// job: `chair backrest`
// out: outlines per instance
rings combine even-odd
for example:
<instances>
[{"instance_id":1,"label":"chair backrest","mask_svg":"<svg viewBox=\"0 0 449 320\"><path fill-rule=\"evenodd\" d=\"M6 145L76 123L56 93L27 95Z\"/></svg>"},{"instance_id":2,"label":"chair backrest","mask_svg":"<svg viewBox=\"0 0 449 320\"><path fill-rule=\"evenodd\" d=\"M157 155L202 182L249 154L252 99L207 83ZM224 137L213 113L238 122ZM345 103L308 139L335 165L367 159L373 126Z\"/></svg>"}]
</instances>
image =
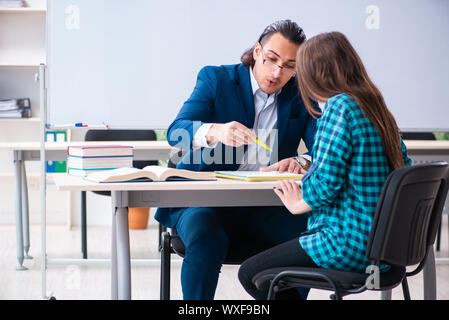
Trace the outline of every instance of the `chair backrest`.
<instances>
[{"instance_id":1,"label":"chair backrest","mask_svg":"<svg viewBox=\"0 0 449 320\"><path fill-rule=\"evenodd\" d=\"M157 140L156 134L154 130L117 129L110 129L108 130L87 130L85 137L85 141L152 141ZM151 165L157 165L159 161L151 160L138 160L133 162L133 166L141 169L146 166Z\"/></svg>"},{"instance_id":2,"label":"chair backrest","mask_svg":"<svg viewBox=\"0 0 449 320\"><path fill-rule=\"evenodd\" d=\"M436 140L436 139L435 135L431 132L402 132L402 138L405 140Z\"/></svg>"},{"instance_id":3,"label":"chair backrest","mask_svg":"<svg viewBox=\"0 0 449 320\"><path fill-rule=\"evenodd\" d=\"M448 191L449 165L445 162L436 162L411 166L395 170L390 174L384 186L379 199L367 247L366 255L369 259L399 266L408 266L418 264L425 258L428 247L434 243L438 227L441 220L441 215L445 199Z\"/></svg>"}]
</instances>

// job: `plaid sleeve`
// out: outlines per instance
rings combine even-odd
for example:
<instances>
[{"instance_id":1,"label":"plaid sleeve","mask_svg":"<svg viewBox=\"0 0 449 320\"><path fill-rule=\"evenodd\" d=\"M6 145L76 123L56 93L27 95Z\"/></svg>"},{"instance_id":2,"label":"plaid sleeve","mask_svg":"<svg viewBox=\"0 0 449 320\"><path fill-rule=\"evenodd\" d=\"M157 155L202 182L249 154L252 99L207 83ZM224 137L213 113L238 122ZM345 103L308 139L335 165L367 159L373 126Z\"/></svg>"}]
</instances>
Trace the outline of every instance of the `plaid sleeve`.
<instances>
[{"instance_id":1,"label":"plaid sleeve","mask_svg":"<svg viewBox=\"0 0 449 320\"><path fill-rule=\"evenodd\" d=\"M406 147L402 139L403 138L399 138L401 139L401 150L404 163L405 166L410 166L412 163L412 161L408 156Z\"/></svg>"},{"instance_id":2,"label":"plaid sleeve","mask_svg":"<svg viewBox=\"0 0 449 320\"><path fill-rule=\"evenodd\" d=\"M344 105L344 101L338 99L332 105L327 106L326 110L320 118L314 147L313 170L303 182L303 199L313 210L331 204L346 180L348 164L352 150L351 139L351 132L348 121L345 117L348 113Z\"/></svg>"}]
</instances>

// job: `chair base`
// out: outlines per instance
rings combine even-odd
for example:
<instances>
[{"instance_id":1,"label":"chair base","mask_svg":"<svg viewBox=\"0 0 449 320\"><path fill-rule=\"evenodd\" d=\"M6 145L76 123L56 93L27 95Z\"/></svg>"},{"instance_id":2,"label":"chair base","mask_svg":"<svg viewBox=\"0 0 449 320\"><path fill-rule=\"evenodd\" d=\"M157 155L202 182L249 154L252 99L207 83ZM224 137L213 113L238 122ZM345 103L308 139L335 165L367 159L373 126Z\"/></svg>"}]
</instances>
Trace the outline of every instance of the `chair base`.
<instances>
[{"instance_id":1,"label":"chair base","mask_svg":"<svg viewBox=\"0 0 449 320\"><path fill-rule=\"evenodd\" d=\"M360 293L368 289L381 291L393 289L402 283L404 292L406 299L410 299L406 277L406 270L402 267L391 267L389 271L381 274L379 283L374 282L374 284L370 283L371 279L368 274L348 272L318 268L284 267L286 268L274 268L265 270L257 274L253 277L252 281L259 290L265 290L269 286L268 295L267 299L271 300L275 299L277 292L291 288L298 287L316 288L317 289L333 291L330 297L333 300L340 300L345 296L352 294Z\"/></svg>"}]
</instances>

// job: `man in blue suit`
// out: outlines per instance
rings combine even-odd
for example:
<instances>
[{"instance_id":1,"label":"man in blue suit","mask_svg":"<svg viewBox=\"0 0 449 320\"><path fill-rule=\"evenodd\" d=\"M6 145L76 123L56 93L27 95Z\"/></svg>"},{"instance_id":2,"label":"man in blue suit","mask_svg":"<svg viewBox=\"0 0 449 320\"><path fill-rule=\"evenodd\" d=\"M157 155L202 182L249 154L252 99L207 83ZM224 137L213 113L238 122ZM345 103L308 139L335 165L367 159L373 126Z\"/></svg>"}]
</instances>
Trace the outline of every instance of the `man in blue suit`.
<instances>
[{"instance_id":1,"label":"man in blue suit","mask_svg":"<svg viewBox=\"0 0 449 320\"><path fill-rule=\"evenodd\" d=\"M212 67L206 66L199 72L196 85L189 99L185 102L176 118L169 128L167 134L169 144L188 150L176 168L199 171L236 170L259 170L271 164L270 169L303 173L309 162L305 159L295 157L300 140L304 140L307 148L311 151L316 130L316 121L309 116L299 95L295 78L296 54L300 44L306 40L302 29L289 19L273 23L266 28L255 45L241 56L242 64ZM305 230L307 217L303 215L292 215L283 207L238 207L222 208L195 207L191 208L158 208L155 218L165 226L176 229L186 248L181 274L181 280L184 299L213 299L222 264L229 251L247 249L248 257L263 249L271 247L296 237ZM284 298L306 298L308 290L291 290L284 294ZM253 140L257 137L272 148L271 154Z\"/></svg>"}]
</instances>

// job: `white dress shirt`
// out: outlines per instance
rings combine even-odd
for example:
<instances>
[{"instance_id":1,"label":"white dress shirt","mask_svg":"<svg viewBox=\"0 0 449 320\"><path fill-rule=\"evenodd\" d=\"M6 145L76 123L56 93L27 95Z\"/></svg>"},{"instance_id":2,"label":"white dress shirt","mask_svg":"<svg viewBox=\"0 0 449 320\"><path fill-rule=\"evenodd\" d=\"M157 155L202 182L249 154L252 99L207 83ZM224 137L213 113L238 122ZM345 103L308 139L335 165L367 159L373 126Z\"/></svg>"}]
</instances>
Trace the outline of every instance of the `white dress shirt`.
<instances>
[{"instance_id":1,"label":"white dress shirt","mask_svg":"<svg viewBox=\"0 0 449 320\"><path fill-rule=\"evenodd\" d=\"M254 77L252 68L251 67L250 77L254 100L255 114L255 119L253 129L260 141L266 144L272 148L275 140L275 132L272 130L277 128L277 97L282 89L273 94L268 95L260 89L256 80ZM238 170L243 170L247 171L254 170L258 170L262 167L268 165L270 160L271 152L256 143L248 144L248 146ZM206 137L209 130L213 123L208 123L202 125L197 131L192 142L193 149L197 149L202 147L213 148L218 144L216 143L208 145Z\"/></svg>"},{"instance_id":2,"label":"white dress shirt","mask_svg":"<svg viewBox=\"0 0 449 320\"><path fill-rule=\"evenodd\" d=\"M275 93L269 95L262 91L253 75L253 71L251 68L250 77L254 100L255 114L255 119L253 129L259 140L269 146L273 150L277 126L277 98L282 89L279 90ZM258 170L262 167L269 165L271 154L271 152L255 142L249 145L248 146L241 164L238 170L245 171L253 171Z\"/></svg>"}]
</instances>

